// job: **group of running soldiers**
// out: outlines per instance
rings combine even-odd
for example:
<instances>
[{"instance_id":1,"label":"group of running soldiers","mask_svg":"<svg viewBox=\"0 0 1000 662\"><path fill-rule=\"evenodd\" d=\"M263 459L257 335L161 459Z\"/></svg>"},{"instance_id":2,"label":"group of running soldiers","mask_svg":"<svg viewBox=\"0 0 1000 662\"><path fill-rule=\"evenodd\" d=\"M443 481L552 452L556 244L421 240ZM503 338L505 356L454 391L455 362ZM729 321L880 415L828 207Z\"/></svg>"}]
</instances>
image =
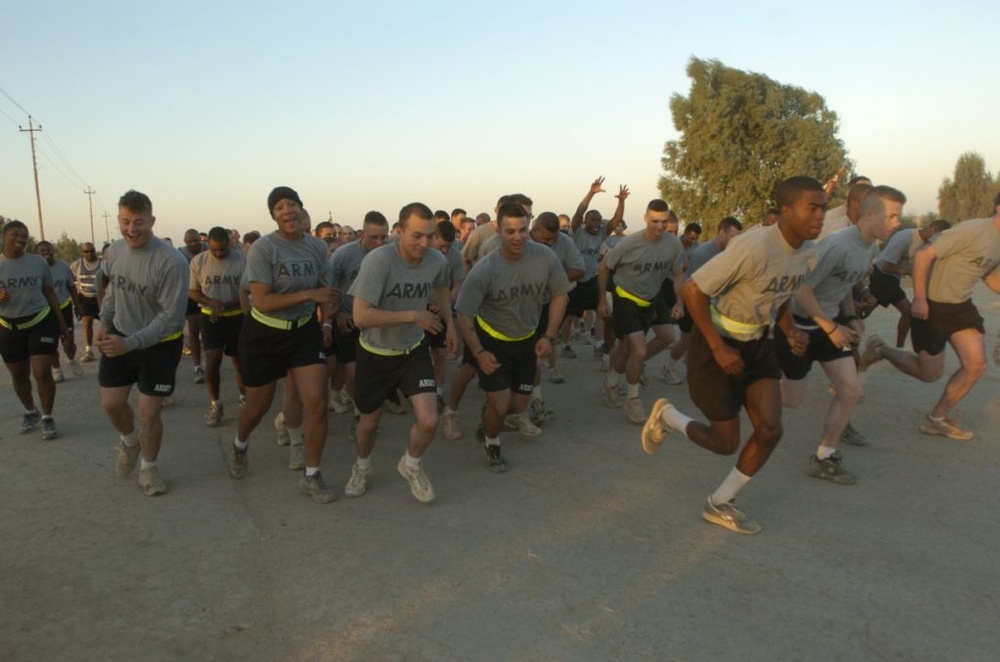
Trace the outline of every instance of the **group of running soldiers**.
<instances>
[{"instance_id":1,"label":"group of running soldiers","mask_svg":"<svg viewBox=\"0 0 1000 662\"><path fill-rule=\"evenodd\" d=\"M571 341L582 317L594 315L595 356L604 358L603 402L642 426L642 447L652 455L672 430L716 453L731 455L741 448L739 412L745 407L753 429L733 468L704 505L704 519L741 533L757 533L761 527L735 505L735 497L766 462L782 435L781 408L801 405L811 364L818 360L830 380L833 397L806 473L841 485L855 482L837 445L866 443L849 420L863 393L858 372L883 359L924 382L941 378L944 346L951 343L962 362L920 431L962 440L973 436L948 415L986 369L983 322L970 299L978 279L1000 292L1000 197L990 218L897 231L905 195L858 177L850 183L847 205L826 215L827 188L810 177L791 177L777 186L773 215L746 234L737 218L723 219L714 238L699 244L700 227L692 223L680 234L678 218L660 198L647 203L640 232L623 235L628 187L620 186L614 215L607 222L589 205L603 189L603 177L593 181L572 218L545 212L534 217L532 200L521 193L500 197L493 220L432 211L420 202L403 206L392 229L384 214L369 211L355 240L339 241L354 229L321 222L315 232L296 190L276 187L266 199L276 231L247 238L246 255L229 230L188 231L181 251L153 235L152 203L145 194L129 190L119 201L120 240L110 245L100 263L90 243L72 269L54 259L51 245L39 244L37 257L26 253L27 228L17 221L4 225L0 278L0 348L25 411L22 433L42 426L43 439L57 436L52 414L60 337L72 371L81 374L72 337L73 307L85 324L85 362L100 351L101 404L120 436L116 472L125 478L140 464L139 484L149 497L167 492L156 463L163 432L160 408L173 391L187 323L196 382L205 382L210 401L206 425L224 422L219 372L223 356L231 357L240 394L238 424L225 463L233 480L249 475L249 437L271 407L277 381L284 379L282 409L275 421L280 443L289 445L289 468L303 470L299 488L318 503L335 500L320 471L329 410L355 413L350 432L358 453L344 491L349 498L364 495L372 476L371 458L382 409L401 411L399 395L409 401L414 421L397 469L421 503L436 496L421 461L441 422L446 438L460 438L457 409L474 376L486 395L478 431L490 471L509 470L499 442L504 424L530 437L550 415L541 392L542 369L560 384L557 358L576 358ZM673 385L685 353L690 397L708 422L694 421L661 397L648 413L640 397L647 361L669 347L663 378ZM872 335L859 353L864 311L874 300L901 311L895 349ZM463 356L447 396L444 387L446 359ZM913 300L908 302L898 277L913 275ZM137 413L127 400L133 385L138 387ZM41 410L35 408L30 377L36 380ZM902 349L912 324L913 352ZM101 296L99 327L91 331Z\"/></svg>"}]
</instances>

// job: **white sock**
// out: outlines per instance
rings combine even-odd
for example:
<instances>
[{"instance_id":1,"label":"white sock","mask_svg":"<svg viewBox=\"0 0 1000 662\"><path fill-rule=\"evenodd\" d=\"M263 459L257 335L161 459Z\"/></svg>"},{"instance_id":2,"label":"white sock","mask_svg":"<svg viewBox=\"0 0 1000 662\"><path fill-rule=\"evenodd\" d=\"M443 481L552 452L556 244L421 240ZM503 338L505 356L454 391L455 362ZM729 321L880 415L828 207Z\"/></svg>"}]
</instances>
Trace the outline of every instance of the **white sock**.
<instances>
[{"instance_id":1,"label":"white sock","mask_svg":"<svg viewBox=\"0 0 1000 662\"><path fill-rule=\"evenodd\" d=\"M319 473L319 467L309 467L307 466L305 470L305 477L311 477Z\"/></svg>"},{"instance_id":2,"label":"white sock","mask_svg":"<svg viewBox=\"0 0 1000 662\"><path fill-rule=\"evenodd\" d=\"M447 415L457 415L457 410L453 409L449 406L446 406L444 414Z\"/></svg>"},{"instance_id":3,"label":"white sock","mask_svg":"<svg viewBox=\"0 0 1000 662\"><path fill-rule=\"evenodd\" d=\"M599 350L603 348L603 341L598 341L594 344L594 348Z\"/></svg>"},{"instance_id":4,"label":"white sock","mask_svg":"<svg viewBox=\"0 0 1000 662\"><path fill-rule=\"evenodd\" d=\"M239 451L245 451L248 447L248 442L240 441L238 437L236 437L233 443L234 447Z\"/></svg>"},{"instance_id":5,"label":"white sock","mask_svg":"<svg viewBox=\"0 0 1000 662\"><path fill-rule=\"evenodd\" d=\"M436 389L436 393L439 397L443 397L443 387L437 387Z\"/></svg>"},{"instance_id":6,"label":"white sock","mask_svg":"<svg viewBox=\"0 0 1000 662\"><path fill-rule=\"evenodd\" d=\"M356 463L360 468L365 469L371 469L371 458L370 456L366 458L356 457Z\"/></svg>"},{"instance_id":7,"label":"white sock","mask_svg":"<svg viewBox=\"0 0 1000 662\"><path fill-rule=\"evenodd\" d=\"M133 447L139 443L138 441L137 434L138 430L134 429L132 432L127 435L120 434L120 438L123 443L128 447Z\"/></svg>"},{"instance_id":8,"label":"white sock","mask_svg":"<svg viewBox=\"0 0 1000 662\"><path fill-rule=\"evenodd\" d=\"M485 445L490 446L495 446L499 447L500 445L499 437L492 437L487 436L485 439Z\"/></svg>"},{"instance_id":9,"label":"white sock","mask_svg":"<svg viewBox=\"0 0 1000 662\"><path fill-rule=\"evenodd\" d=\"M618 383L623 374L616 371L613 368L608 370L605 381L608 386L617 386Z\"/></svg>"},{"instance_id":10,"label":"white sock","mask_svg":"<svg viewBox=\"0 0 1000 662\"><path fill-rule=\"evenodd\" d=\"M415 458L410 455L409 451L407 451L404 456L404 462L405 466L409 469L416 469L420 467L421 462L421 458Z\"/></svg>"},{"instance_id":11,"label":"white sock","mask_svg":"<svg viewBox=\"0 0 1000 662\"><path fill-rule=\"evenodd\" d=\"M542 391L540 385L537 385L533 387L531 395L531 400L543 400Z\"/></svg>"},{"instance_id":12,"label":"white sock","mask_svg":"<svg viewBox=\"0 0 1000 662\"><path fill-rule=\"evenodd\" d=\"M629 383L627 386L627 397L631 399L639 397L639 390L640 386L638 383L634 384Z\"/></svg>"},{"instance_id":13,"label":"white sock","mask_svg":"<svg viewBox=\"0 0 1000 662\"><path fill-rule=\"evenodd\" d=\"M836 447L829 447L821 445L817 448L816 457L820 460L824 460L832 456L836 451Z\"/></svg>"},{"instance_id":14,"label":"white sock","mask_svg":"<svg viewBox=\"0 0 1000 662\"><path fill-rule=\"evenodd\" d=\"M155 466L156 462L154 461L151 462L146 460L145 458L141 458L140 463L140 469L145 470L154 466Z\"/></svg>"},{"instance_id":15,"label":"white sock","mask_svg":"<svg viewBox=\"0 0 1000 662\"><path fill-rule=\"evenodd\" d=\"M668 406L663 409L660 416L663 423L672 429L679 431L687 436L687 427L694 420L685 415L672 406Z\"/></svg>"},{"instance_id":16,"label":"white sock","mask_svg":"<svg viewBox=\"0 0 1000 662\"><path fill-rule=\"evenodd\" d=\"M92 351L92 347L89 345L87 345L85 349L86 352L90 352Z\"/></svg>"},{"instance_id":17,"label":"white sock","mask_svg":"<svg viewBox=\"0 0 1000 662\"><path fill-rule=\"evenodd\" d=\"M710 497L711 501L714 505L720 505L733 500L737 494L752 478L745 475L734 467L727 477Z\"/></svg>"},{"instance_id":18,"label":"white sock","mask_svg":"<svg viewBox=\"0 0 1000 662\"><path fill-rule=\"evenodd\" d=\"M290 445L303 445L303 440L302 433L303 429L302 427L294 428L286 426L290 439Z\"/></svg>"},{"instance_id":19,"label":"white sock","mask_svg":"<svg viewBox=\"0 0 1000 662\"><path fill-rule=\"evenodd\" d=\"M30 410L25 410L25 413L30 415L31 414L36 414L38 413L38 409L36 408L34 408Z\"/></svg>"}]
</instances>

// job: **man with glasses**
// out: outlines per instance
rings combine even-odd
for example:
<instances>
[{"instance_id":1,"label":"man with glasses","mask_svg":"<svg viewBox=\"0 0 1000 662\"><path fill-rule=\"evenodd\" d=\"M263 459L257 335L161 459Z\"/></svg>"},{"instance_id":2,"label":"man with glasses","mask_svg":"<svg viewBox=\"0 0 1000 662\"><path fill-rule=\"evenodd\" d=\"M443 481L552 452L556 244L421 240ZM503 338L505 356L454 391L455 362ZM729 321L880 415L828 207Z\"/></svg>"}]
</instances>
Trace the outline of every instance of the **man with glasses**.
<instances>
[{"instance_id":1,"label":"man with glasses","mask_svg":"<svg viewBox=\"0 0 1000 662\"><path fill-rule=\"evenodd\" d=\"M74 277L74 283L78 295L76 313L82 324L85 343L85 350L80 359L82 363L93 362L95 358L92 347L94 334L93 327L94 320L99 316L98 293L98 281L102 262L93 243L85 242L82 246L82 256L69 265Z\"/></svg>"}]
</instances>

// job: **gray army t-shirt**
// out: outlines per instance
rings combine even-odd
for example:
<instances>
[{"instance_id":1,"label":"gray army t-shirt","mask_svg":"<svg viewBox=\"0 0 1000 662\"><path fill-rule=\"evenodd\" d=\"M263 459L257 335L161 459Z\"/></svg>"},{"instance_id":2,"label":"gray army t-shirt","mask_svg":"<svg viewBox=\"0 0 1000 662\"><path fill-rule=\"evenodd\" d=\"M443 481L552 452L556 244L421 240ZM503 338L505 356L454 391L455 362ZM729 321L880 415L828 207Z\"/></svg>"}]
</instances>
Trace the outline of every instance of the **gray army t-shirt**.
<instances>
[{"instance_id":1,"label":"gray army t-shirt","mask_svg":"<svg viewBox=\"0 0 1000 662\"><path fill-rule=\"evenodd\" d=\"M56 300L61 306L71 300L70 288L74 286L75 279L72 271L66 262L57 259L53 264L49 265L52 274L53 286L56 296Z\"/></svg>"},{"instance_id":2,"label":"gray army t-shirt","mask_svg":"<svg viewBox=\"0 0 1000 662\"><path fill-rule=\"evenodd\" d=\"M154 236L144 247L131 249L124 240L115 241L107 250L101 272L109 279L102 305L101 316L102 327L109 331L113 328L125 335L126 348L130 351L150 347L183 329L189 285L188 262L179 252Z\"/></svg>"},{"instance_id":3,"label":"gray army t-shirt","mask_svg":"<svg viewBox=\"0 0 1000 662\"><path fill-rule=\"evenodd\" d=\"M248 283L258 282L269 285L275 294L286 294L331 285L330 270L327 260L325 243L314 236L306 235L294 240L287 238L277 230L260 238L253 244L247 260L246 279ZM267 313L268 316L290 321L312 316L317 306L313 301L306 301L291 307Z\"/></svg>"},{"instance_id":4,"label":"gray army t-shirt","mask_svg":"<svg viewBox=\"0 0 1000 662\"><path fill-rule=\"evenodd\" d=\"M887 263L900 267L912 267L912 259L916 252L923 244L917 228L908 228L899 230L891 236L885 247L876 258L875 264L881 271ZM899 274L883 272L887 275L899 279Z\"/></svg>"},{"instance_id":5,"label":"gray army t-shirt","mask_svg":"<svg viewBox=\"0 0 1000 662\"><path fill-rule=\"evenodd\" d=\"M978 281L990 274L1000 263L1000 233L995 229L993 217L963 221L936 236L933 245L937 257L932 266L927 293L928 299L942 303L960 303L970 299L973 289Z\"/></svg>"},{"instance_id":6,"label":"gray army t-shirt","mask_svg":"<svg viewBox=\"0 0 1000 662\"><path fill-rule=\"evenodd\" d=\"M481 316L493 329L513 339L530 335L537 328L543 306L553 297L570 291L570 283L554 252L547 247L532 241L524 243L524 252L518 260L507 260L499 250L492 252L476 264L467 276L456 304L456 311L470 317Z\"/></svg>"},{"instance_id":7,"label":"gray army t-shirt","mask_svg":"<svg viewBox=\"0 0 1000 662\"><path fill-rule=\"evenodd\" d=\"M615 284L634 296L647 301L653 301L659 293L664 280L668 278L674 278L675 274L683 269L684 261L683 246L677 236L670 233L664 233L654 241L648 241L642 231L625 236L605 257L604 262L609 270L614 270Z\"/></svg>"},{"instance_id":8,"label":"gray army t-shirt","mask_svg":"<svg viewBox=\"0 0 1000 662\"><path fill-rule=\"evenodd\" d=\"M45 285L53 286L53 277L50 267L45 259L37 255L28 253L18 258L9 258L0 253L0 289L7 290L9 297L8 301L0 303L0 316L10 320L36 314L42 309L50 305L42 289Z\"/></svg>"},{"instance_id":9,"label":"gray army t-shirt","mask_svg":"<svg viewBox=\"0 0 1000 662\"><path fill-rule=\"evenodd\" d=\"M217 258L209 251L204 251L195 256L190 263L190 289L200 292L208 298L220 301L226 304L238 304L240 289L247 263L245 255L240 251L231 249L226 257L222 259Z\"/></svg>"},{"instance_id":10,"label":"gray army t-shirt","mask_svg":"<svg viewBox=\"0 0 1000 662\"><path fill-rule=\"evenodd\" d=\"M601 247L607 237L606 226L602 223L596 234L590 234L586 229L585 224L578 227L572 237L575 244L583 258L585 266L582 281L588 281L596 276L598 268L598 259Z\"/></svg>"},{"instance_id":11,"label":"gray army t-shirt","mask_svg":"<svg viewBox=\"0 0 1000 662\"><path fill-rule=\"evenodd\" d=\"M805 281L812 289L816 299L824 315L832 319L840 313L840 305L850 294L854 285L865 276L878 250L876 242L865 242L857 225L853 225L831 235L817 245L818 262L806 277ZM793 299L791 306L793 314L803 317L810 317Z\"/></svg>"},{"instance_id":12,"label":"gray army t-shirt","mask_svg":"<svg viewBox=\"0 0 1000 662\"><path fill-rule=\"evenodd\" d=\"M360 240L356 240L337 249L329 259L331 270L332 286L338 289L344 294L341 312L351 315L353 308L353 297L347 294L358 275L363 260L367 254Z\"/></svg>"},{"instance_id":13,"label":"gray army t-shirt","mask_svg":"<svg viewBox=\"0 0 1000 662\"><path fill-rule=\"evenodd\" d=\"M692 274L691 278L706 295L711 298L716 309L731 320L759 328L747 333L717 329L724 335L740 340L752 340L760 337L774 320L778 310L794 293L815 266L818 259L814 243L806 240L799 248L793 248L781 234L779 224L755 228L731 239L725 251L717 255Z\"/></svg>"},{"instance_id":14,"label":"gray army t-shirt","mask_svg":"<svg viewBox=\"0 0 1000 662\"><path fill-rule=\"evenodd\" d=\"M689 254L684 274L684 280L687 280L695 271L723 251L719 246L717 241L713 239L696 247Z\"/></svg>"},{"instance_id":15,"label":"gray army t-shirt","mask_svg":"<svg viewBox=\"0 0 1000 662\"><path fill-rule=\"evenodd\" d=\"M424 311L433 300L434 288L448 288L447 261L442 253L434 249L428 250L418 264L409 264L401 256L398 244L382 246L369 252L362 262L360 270L348 294L361 299L375 307L389 311ZM424 329L413 322L399 325L380 327L365 327L361 329L361 342L373 348L392 351L406 351L419 342L424 334Z\"/></svg>"}]
</instances>

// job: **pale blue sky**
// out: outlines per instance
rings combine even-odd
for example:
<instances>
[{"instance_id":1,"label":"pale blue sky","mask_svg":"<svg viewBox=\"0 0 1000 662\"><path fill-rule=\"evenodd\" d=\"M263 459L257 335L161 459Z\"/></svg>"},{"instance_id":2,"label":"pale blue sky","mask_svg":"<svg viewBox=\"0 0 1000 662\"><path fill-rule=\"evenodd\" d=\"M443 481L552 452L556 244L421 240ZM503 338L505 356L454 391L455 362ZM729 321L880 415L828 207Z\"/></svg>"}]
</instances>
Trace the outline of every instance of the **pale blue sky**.
<instances>
[{"instance_id":1,"label":"pale blue sky","mask_svg":"<svg viewBox=\"0 0 1000 662\"><path fill-rule=\"evenodd\" d=\"M1000 18L1000 3L982 1L833 3L769 2L473 2L187 2L36 2L26 6L2 0L3 15L18 17L3 35L0 86L42 123L40 171L46 234L51 239L64 230L81 241L90 235L84 184L63 165L49 138L81 178L95 190L97 240L104 239L102 212L111 213L113 238L117 197L130 187L145 191L154 202L158 234L178 238L188 226L271 230L265 199L272 186L286 184L296 188L315 219L356 223L369 208L393 218L404 203L419 199L433 208L491 211L498 195L521 190L534 198L537 211L572 212L595 175L606 175L608 192L594 206L610 215L618 183L629 184L633 193L625 218L637 222L647 201L656 196L663 142L676 137L668 108L670 95L690 90L685 70L689 57L711 58L819 92L840 116L842 137L860 172L906 191L909 212L935 211L937 189L963 151L979 151L992 171L1000 168L993 31ZM22 219L38 234L29 142L15 123L28 124L20 109L0 94L0 214Z\"/></svg>"}]
</instances>

